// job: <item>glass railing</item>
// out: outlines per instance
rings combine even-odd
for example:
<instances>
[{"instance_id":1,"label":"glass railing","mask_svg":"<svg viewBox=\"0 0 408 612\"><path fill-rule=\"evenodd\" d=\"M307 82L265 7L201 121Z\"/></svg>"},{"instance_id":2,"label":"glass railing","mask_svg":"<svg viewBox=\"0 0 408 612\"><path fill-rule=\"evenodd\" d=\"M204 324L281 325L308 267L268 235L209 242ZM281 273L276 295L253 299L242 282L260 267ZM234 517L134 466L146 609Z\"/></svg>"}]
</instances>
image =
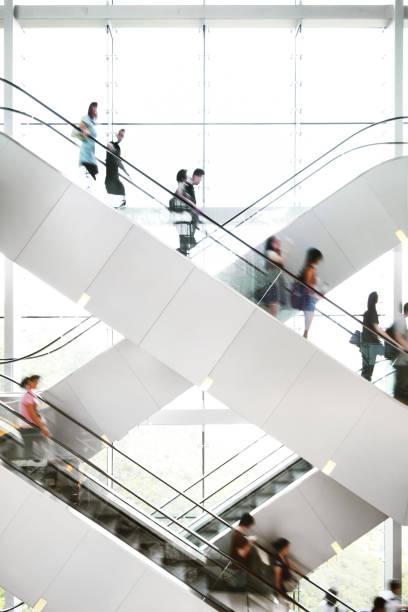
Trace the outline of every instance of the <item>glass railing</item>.
<instances>
[{"instance_id":1,"label":"glass railing","mask_svg":"<svg viewBox=\"0 0 408 612\"><path fill-rule=\"evenodd\" d=\"M243 603L247 603L247 598L260 598L264 605L277 603L277 596L294 602L291 597L279 593L273 584L270 574L270 566L259 558L251 566L242 564L199 535L186 528L183 529L202 545L199 549L193 542L167 529L155 519L147 516L154 511L172 519L165 511L161 511L148 499L124 486L95 463L89 461L52 436L45 438L14 410L0 402L0 457L4 464L19 472L94 521L185 583L203 599L218 610L234 610L228 604L230 593L242 594Z\"/></svg>"},{"instance_id":2,"label":"glass railing","mask_svg":"<svg viewBox=\"0 0 408 612\"><path fill-rule=\"evenodd\" d=\"M209 274L219 279L265 310L270 312L270 304L277 292L287 304L281 309L278 316L287 325L302 332L299 324L303 316L293 316L294 311L292 307L296 291L303 293L307 302L306 310L316 299L319 316L315 318L310 339L320 348L355 372L361 369L361 356L356 348L349 343L351 334L362 326L362 322L314 288L308 287L293 274L271 263L262 252L191 204L190 200L183 195L178 195L142 170L122 157L120 161L132 177L127 183L127 201L132 204L125 213L167 245L181 250L187 239L194 254L193 244L206 234L211 242L211 248L199 249L194 258L194 263ZM65 126L65 131L72 133L76 128L74 124L22 90L18 90L18 95L30 100L30 106L36 106L37 115L41 112L42 127L58 118ZM44 151L44 143L38 138L31 137L26 143L33 151L44 155L46 159L62 168L67 162L63 156L55 156L56 147L48 141ZM71 166L74 159L72 142L68 136L61 141L68 147ZM182 212L171 212L169 202L174 198L181 204ZM98 157L102 159L107 150L105 146L95 140ZM54 129L48 131L52 139L62 139ZM399 350L398 359L404 360L406 355ZM389 392L385 384L382 390ZM341 315L342 323L338 323ZM300 311L304 309L301 304Z\"/></svg>"}]
</instances>

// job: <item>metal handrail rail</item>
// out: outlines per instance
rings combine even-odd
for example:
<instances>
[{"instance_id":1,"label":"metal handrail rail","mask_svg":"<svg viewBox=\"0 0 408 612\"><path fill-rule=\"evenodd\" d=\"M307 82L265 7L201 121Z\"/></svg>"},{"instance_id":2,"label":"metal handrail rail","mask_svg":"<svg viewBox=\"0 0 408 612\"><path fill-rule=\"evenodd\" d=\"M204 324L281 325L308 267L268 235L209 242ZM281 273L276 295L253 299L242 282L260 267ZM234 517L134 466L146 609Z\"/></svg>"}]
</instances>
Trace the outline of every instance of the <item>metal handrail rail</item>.
<instances>
[{"instance_id":1,"label":"metal handrail rail","mask_svg":"<svg viewBox=\"0 0 408 612\"><path fill-rule=\"evenodd\" d=\"M183 490L181 491L184 493L188 491L195 486L221 469L240 456L250 448L254 446L259 442L269 436L266 433L261 436L257 438L245 447L241 449L222 463L203 475ZM165 507L176 500L179 496L177 495L158 507L161 509ZM281 448L285 445L282 445L278 448Z\"/></svg>"},{"instance_id":2,"label":"metal handrail rail","mask_svg":"<svg viewBox=\"0 0 408 612\"><path fill-rule=\"evenodd\" d=\"M228 561L227 565L232 564L265 585L273 591L282 595L291 602L301 607L304 612L309 612L309 610L282 591L266 580L261 576L259 576L239 561L234 559L229 555L220 549L214 544L176 520L176 524L184 530L223 557ZM136 493L124 485L95 464L94 464L77 452L69 448L66 444L49 435L49 439L81 462L87 464L93 470L99 473L105 478L131 495L157 511L160 511L153 503L143 498L140 494ZM163 529L173 537L181 540L191 548L196 548L190 542L177 534L169 530L164 526L157 523L155 519L145 514L130 504L130 502L117 494L114 489L107 488L101 483L77 468L75 468L78 472L83 474L88 479L98 485L110 496L119 499L121 503L125 503L144 516L155 523L161 529ZM17 418L27 424L32 428L39 430L37 426L8 406L0 401L0 406ZM175 520L165 512L160 512L170 520ZM10 463L7 459L4 461L10 465ZM349 610L354 610L349 606Z\"/></svg>"}]
</instances>

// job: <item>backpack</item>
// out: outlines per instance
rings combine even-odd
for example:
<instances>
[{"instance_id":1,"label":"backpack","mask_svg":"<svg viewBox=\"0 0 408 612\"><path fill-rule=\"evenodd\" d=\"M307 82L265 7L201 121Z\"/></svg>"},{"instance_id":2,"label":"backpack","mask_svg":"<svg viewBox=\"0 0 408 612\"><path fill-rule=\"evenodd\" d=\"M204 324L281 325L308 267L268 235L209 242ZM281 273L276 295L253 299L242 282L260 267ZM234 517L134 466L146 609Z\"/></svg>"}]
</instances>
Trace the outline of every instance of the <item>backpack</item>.
<instances>
[{"instance_id":1,"label":"backpack","mask_svg":"<svg viewBox=\"0 0 408 612\"><path fill-rule=\"evenodd\" d=\"M298 310L303 310L305 302L305 288L301 282L295 281L292 286L290 293L291 308Z\"/></svg>"}]
</instances>

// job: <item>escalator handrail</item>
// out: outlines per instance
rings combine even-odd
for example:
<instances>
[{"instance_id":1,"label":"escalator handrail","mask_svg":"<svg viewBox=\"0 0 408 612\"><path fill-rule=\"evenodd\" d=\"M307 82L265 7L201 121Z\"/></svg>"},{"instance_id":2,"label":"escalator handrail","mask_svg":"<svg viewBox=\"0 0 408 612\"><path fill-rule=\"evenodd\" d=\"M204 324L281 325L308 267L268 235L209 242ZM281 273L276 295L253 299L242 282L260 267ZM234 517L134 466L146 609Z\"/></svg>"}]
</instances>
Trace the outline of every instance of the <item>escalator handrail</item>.
<instances>
[{"instance_id":1,"label":"escalator handrail","mask_svg":"<svg viewBox=\"0 0 408 612\"><path fill-rule=\"evenodd\" d=\"M23 602L19 602L21 603L16 604L12 607L5 609L0 610L0 612L11 612L15 610L21 606L25 605L25 603Z\"/></svg>"},{"instance_id":2,"label":"escalator handrail","mask_svg":"<svg viewBox=\"0 0 408 612\"><path fill-rule=\"evenodd\" d=\"M257 255L270 267L275 267L279 272L283 272L294 281L310 291L321 299L328 303L356 321L359 325L365 327L363 322L333 301L318 290L304 282L295 274L286 269L284 266L277 266L263 253L257 248L251 245L228 229L223 226L198 208L187 198L174 192L121 156L114 153L105 145L89 135L87 138L97 144L123 163L127 165L157 186L171 196L179 199L185 202L195 213L220 229L226 234ZM80 131L78 126L67 119L62 115L19 86L0 76L0 81L16 89L30 98L47 110L59 118L74 129ZM408 117L403 116L377 122L379 124L394 120L401 120ZM380 339L384 340L384 337L376 332L367 328L370 333L374 334ZM243 257L235 255L253 267L255 267ZM401 354L402 352L394 343L392 343L395 347ZM366 130L371 126L366 126Z\"/></svg>"},{"instance_id":3,"label":"escalator handrail","mask_svg":"<svg viewBox=\"0 0 408 612\"><path fill-rule=\"evenodd\" d=\"M251 204L234 215L222 225L226 225L230 223L242 214L243 214L264 199L268 197L273 193L288 183L320 161L329 155L347 142L365 131L386 123L408 119L408 116L401 115L403 116L398 116L390 117L380 121L371 123L365 126L339 142L324 153L320 155L314 160L285 180Z\"/></svg>"},{"instance_id":4,"label":"escalator handrail","mask_svg":"<svg viewBox=\"0 0 408 612\"><path fill-rule=\"evenodd\" d=\"M199 540L206 546L218 553L228 561L227 566L231 563L265 585L274 592L285 596L288 600L302 608L306 612L310 611L285 593L281 591L264 579L263 577L259 576L240 562L234 559L211 542L207 540L199 534L191 530L165 512L161 511L160 513L164 515L170 520L176 523L183 530L189 532L191 536ZM159 512L159 509L151 502L147 500L124 485L95 464L94 464L77 452L71 449L64 443L50 435L48 439L69 453L75 458L91 467L92 470L99 472L102 476L152 508ZM126 503L130 506L130 502L118 495L114 490L106 487L98 481L93 479L90 475L84 473L76 467L76 471L82 473L85 477L99 486L110 496L117 497L122 502ZM0 401L0 406L11 414L27 424L31 427L40 431L38 427L2 401ZM164 525L157 525L162 529L168 532L172 537L176 537L192 548L193 545L177 534L168 530ZM156 521L133 506L131 507L156 524ZM347 607L354 612L357 612L349 606ZM6 462L10 465L9 461Z\"/></svg>"},{"instance_id":5,"label":"escalator handrail","mask_svg":"<svg viewBox=\"0 0 408 612\"><path fill-rule=\"evenodd\" d=\"M3 365L29 359L34 356L48 348L69 334L77 329L94 316L90 315L68 330L64 332L59 336L45 345L35 351L21 357L15 358L0 358L0 365Z\"/></svg>"}]
</instances>

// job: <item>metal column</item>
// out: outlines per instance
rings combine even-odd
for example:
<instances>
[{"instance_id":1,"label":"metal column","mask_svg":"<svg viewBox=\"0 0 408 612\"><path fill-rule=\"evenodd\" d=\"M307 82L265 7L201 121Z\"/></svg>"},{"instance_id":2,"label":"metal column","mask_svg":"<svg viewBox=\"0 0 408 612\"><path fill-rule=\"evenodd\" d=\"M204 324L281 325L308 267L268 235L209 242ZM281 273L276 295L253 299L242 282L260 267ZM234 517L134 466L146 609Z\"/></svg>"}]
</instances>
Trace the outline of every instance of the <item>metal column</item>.
<instances>
[{"instance_id":1,"label":"metal column","mask_svg":"<svg viewBox=\"0 0 408 612\"><path fill-rule=\"evenodd\" d=\"M5 258L4 267L4 357L11 357L15 355L15 316L14 293L14 274L13 263L9 260ZM5 0L4 7L4 74L6 79L14 82L15 74L15 39L18 27L14 16L14 0ZM5 112L4 123L4 127L5 133L11 136L13 135L13 113ZM14 97L13 88L5 86L4 91L4 98L5 106L13 107ZM8 377L13 377L14 371L13 364L6 364L4 367L4 372Z\"/></svg>"},{"instance_id":2,"label":"metal column","mask_svg":"<svg viewBox=\"0 0 408 612\"><path fill-rule=\"evenodd\" d=\"M402 580L402 530L401 525L391 519L387 519L385 522L384 537L384 582L385 588L388 588L389 581L392 579Z\"/></svg>"},{"instance_id":3,"label":"metal column","mask_svg":"<svg viewBox=\"0 0 408 612\"><path fill-rule=\"evenodd\" d=\"M394 7L393 39L394 53L394 116L403 116L403 87L404 83L403 72L403 58L404 18L404 0L395 0ZM402 310L402 286L403 264L403 244L394 249L394 316L397 316ZM403 121L395 121L394 132L394 138L395 142L403 142ZM399 156L403 154L403 145L395 144L395 155Z\"/></svg>"}]
</instances>

